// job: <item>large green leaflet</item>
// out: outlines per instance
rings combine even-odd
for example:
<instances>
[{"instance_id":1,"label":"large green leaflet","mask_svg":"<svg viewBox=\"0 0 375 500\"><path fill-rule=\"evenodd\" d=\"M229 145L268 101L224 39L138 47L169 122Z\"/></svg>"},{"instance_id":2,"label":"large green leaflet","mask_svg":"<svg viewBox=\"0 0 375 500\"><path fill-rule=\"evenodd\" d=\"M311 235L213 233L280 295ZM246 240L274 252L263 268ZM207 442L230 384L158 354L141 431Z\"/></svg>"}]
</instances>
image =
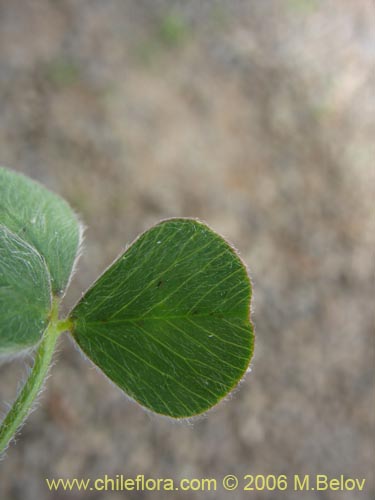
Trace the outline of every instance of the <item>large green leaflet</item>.
<instances>
[{"instance_id":1,"label":"large green leaflet","mask_svg":"<svg viewBox=\"0 0 375 500\"><path fill-rule=\"evenodd\" d=\"M48 322L48 316L51 305L51 294L49 274L43 259L36 250L5 227L0 225L0 350L0 354L8 354L31 346L39 340Z\"/></svg>"},{"instance_id":2,"label":"large green leaflet","mask_svg":"<svg viewBox=\"0 0 375 500\"><path fill-rule=\"evenodd\" d=\"M187 219L171 219L155 226L144 234L98 279L72 311L73 335L84 352L113 381L130 396L152 411L174 417L188 417L207 410L225 396L240 380L247 368L253 351L253 334L249 316L251 285L244 265L228 243L202 223Z\"/></svg>"},{"instance_id":3,"label":"large green leaflet","mask_svg":"<svg viewBox=\"0 0 375 500\"><path fill-rule=\"evenodd\" d=\"M72 272L72 268L77 255L80 242L80 227L74 212L64 200L39 184L24 176L0 167L0 223L8 228L36 249L45 260L50 274L53 294L58 296L63 294Z\"/></svg>"}]
</instances>

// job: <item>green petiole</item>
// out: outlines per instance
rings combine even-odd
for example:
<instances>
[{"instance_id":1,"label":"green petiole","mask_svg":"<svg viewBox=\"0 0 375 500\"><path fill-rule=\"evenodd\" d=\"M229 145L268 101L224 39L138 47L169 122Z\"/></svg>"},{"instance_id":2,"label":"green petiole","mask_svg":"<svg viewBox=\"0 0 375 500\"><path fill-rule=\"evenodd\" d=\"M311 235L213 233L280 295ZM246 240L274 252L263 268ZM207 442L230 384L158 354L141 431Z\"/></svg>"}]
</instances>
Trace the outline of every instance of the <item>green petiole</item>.
<instances>
[{"instance_id":1,"label":"green petiole","mask_svg":"<svg viewBox=\"0 0 375 500\"><path fill-rule=\"evenodd\" d=\"M8 413L1 424L0 429L0 454L5 451L9 443L16 433L31 410L32 406L42 387L50 366L57 340L60 334L70 328L71 324L71 320L58 320L58 309L59 301L54 299L51 311L50 322L37 349L33 367L23 387Z\"/></svg>"}]
</instances>

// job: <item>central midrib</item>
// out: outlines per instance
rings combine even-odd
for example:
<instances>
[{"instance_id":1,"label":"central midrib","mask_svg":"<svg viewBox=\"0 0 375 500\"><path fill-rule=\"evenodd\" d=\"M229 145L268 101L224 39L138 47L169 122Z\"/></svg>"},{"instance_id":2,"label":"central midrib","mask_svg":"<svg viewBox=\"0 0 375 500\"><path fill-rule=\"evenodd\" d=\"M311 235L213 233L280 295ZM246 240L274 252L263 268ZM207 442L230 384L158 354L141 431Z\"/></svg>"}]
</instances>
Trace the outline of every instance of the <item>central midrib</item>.
<instances>
[{"instance_id":1,"label":"central midrib","mask_svg":"<svg viewBox=\"0 0 375 500\"><path fill-rule=\"evenodd\" d=\"M246 320L246 318L241 317L244 313L232 313L222 312L220 313L194 314L185 315L165 316L145 316L134 318L126 318L115 320L99 320L93 321L83 318L85 323L92 324L124 323L125 322L137 322L149 320L152 321L156 320L160 321L167 321L173 319L185 319L206 318L210 318L225 319L229 318L233 319ZM76 321L80 319L72 317L72 319Z\"/></svg>"}]
</instances>

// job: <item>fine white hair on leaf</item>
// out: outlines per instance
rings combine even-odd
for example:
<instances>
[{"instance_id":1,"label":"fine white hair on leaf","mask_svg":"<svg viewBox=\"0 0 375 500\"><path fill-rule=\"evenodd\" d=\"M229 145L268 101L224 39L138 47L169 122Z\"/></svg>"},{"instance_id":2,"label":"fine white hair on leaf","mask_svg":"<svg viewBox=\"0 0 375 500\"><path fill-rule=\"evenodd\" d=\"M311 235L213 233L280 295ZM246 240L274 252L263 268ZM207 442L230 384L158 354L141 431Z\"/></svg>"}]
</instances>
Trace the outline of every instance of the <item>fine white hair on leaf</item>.
<instances>
[{"instance_id":1,"label":"fine white hair on leaf","mask_svg":"<svg viewBox=\"0 0 375 500\"><path fill-rule=\"evenodd\" d=\"M79 232L78 245L75 258L73 262L71 272L65 288L60 297L60 299L63 299L77 270L78 266L78 262L80 258L83 253L84 246L85 232L87 228L83 222L78 214L74 212L76 219L77 217Z\"/></svg>"},{"instance_id":2,"label":"fine white hair on leaf","mask_svg":"<svg viewBox=\"0 0 375 500\"><path fill-rule=\"evenodd\" d=\"M69 335L70 342L79 353L81 357L89 366L93 370L100 374L100 376L104 376L111 386L124 397L124 399L133 403L140 407L150 420L166 420L175 424L185 424L192 427L195 424L207 418L209 414L216 412L218 408L234 398L239 391L246 378L247 374L252 371L252 363L250 364L242 377L234 387L215 405L201 413L187 417L173 417L155 412L144 406L125 392L104 373L85 353L71 335Z\"/></svg>"},{"instance_id":3,"label":"fine white hair on leaf","mask_svg":"<svg viewBox=\"0 0 375 500\"><path fill-rule=\"evenodd\" d=\"M129 401L133 404L142 409L143 412L152 420L157 420L162 419L177 424L186 424L192 426L196 421L201 420L205 418L208 411L214 410L211 408L207 411L197 415L189 417L179 418L171 417L167 415L160 414L153 411L144 406L124 391L103 372L84 352L80 347L77 342L74 341L73 337L69 335L70 340L75 349L78 351L81 357L90 368L96 372L102 377L104 376L105 378L114 389L123 396L124 400Z\"/></svg>"}]
</instances>

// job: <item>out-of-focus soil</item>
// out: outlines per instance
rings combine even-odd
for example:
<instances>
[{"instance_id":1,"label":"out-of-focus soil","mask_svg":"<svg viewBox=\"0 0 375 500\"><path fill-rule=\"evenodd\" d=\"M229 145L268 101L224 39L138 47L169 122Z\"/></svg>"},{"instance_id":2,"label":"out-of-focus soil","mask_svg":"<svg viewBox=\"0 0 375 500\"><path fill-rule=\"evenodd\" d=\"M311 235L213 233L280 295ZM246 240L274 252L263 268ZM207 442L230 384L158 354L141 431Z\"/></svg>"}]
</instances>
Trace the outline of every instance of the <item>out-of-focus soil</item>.
<instances>
[{"instance_id":1,"label":"out-of-focus soil","mask_svg":"<svg viewBox=\"0 0 375 500\"><path fill-rule=\"evenodd\" d=\"M124 493L50 493L44 478L116 476L183 477L221 477L226 474L323 474L368 478L361 500L374 499L374 203L375 187L374 164L374 88L375 10L371 0L257 2L252 0L170 2L150 0L128 1L0 0L0 162L34 177L67 198L87 225L84 254L64 304L67 311L81 293L136 235L164 217L197 216L233 242L248 265L254 286L253 314L256 330L256 348L251 372L232 397L197 421L176 423L149 414L130 401L83 358L68 338L63 339L48 383L35 410L0 465L0 498L6 500L126 498ZM32 359L3 364L0 368L0 402L11 401ZM216 493L179 493L178 498L229 498L229 494L219 488ZM336 492L303 492L303 500L339 498ZM298 498L290 492L263 492L253 498ZM140 492L135 496L154 500L175 497L166 493ZM344 500L358 498L352 491L340 495ZM248 498L249 492L236 491L235 498Z\"/></svg>"}]
</instances>

